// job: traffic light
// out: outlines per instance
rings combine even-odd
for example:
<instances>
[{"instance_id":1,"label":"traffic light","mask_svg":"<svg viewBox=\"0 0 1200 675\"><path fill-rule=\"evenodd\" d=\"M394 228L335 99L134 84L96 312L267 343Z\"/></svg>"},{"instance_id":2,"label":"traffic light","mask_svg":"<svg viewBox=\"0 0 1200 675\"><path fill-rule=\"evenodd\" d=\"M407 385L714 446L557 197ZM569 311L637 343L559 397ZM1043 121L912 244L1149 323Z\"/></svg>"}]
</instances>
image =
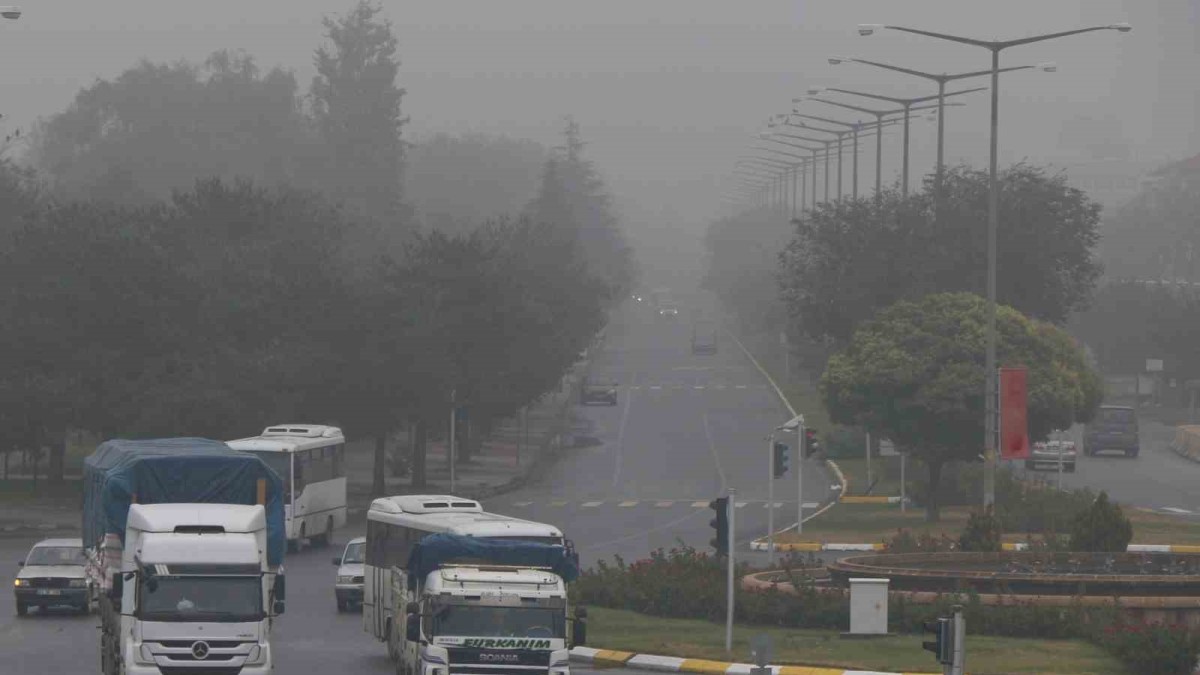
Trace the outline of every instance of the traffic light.
<instances>
[{"instance_id":1,"label":"traffic light","mask_svg":"<svg viewBox=\"0 0 1200 675\"><path fill-rule=\"evenodd\" d=\"M820 444L816 436L818 430L810 428L805 428L804 433L804 457L809 458L820 449Z\"/></svg>"},{"instance_id":2,"label":"traffic light","mask_svg":"<svg viewBox=\"0 0 1200 675\"><path fill-rule=\"evenodd\" d=\"M935 622L923 622L923 631L936 634L936 641L923 641L922 645L924 649L935 654L939 664L948 665L953 664L954 646L954 634L953 619L949 617L941 617Z\"/></svg>"},{"instance_id":3,"label":"traffic light","mask_svg":"<svg viewBox=\"0 0 1200 675\"><path fill-rule=\"evenodd\" d=\"M787 474L789 466L789 448L787 444L776 442L773 447L773 463L772 465L774 478L780 478Z\"/></svg>"},{"instance_id":4,"label":"traffic light","mask_svg":"<svg viewBox=\"0 0 1200 675\"><path fill-rule=\"evenodd\" d=\"M715 531L715 536L710 542L716 551L718 555L727 555L729 550L729 498L721 497L710 502L709 507L716 512L716 516L709 524Z\"/></svg>"}]
</instances>

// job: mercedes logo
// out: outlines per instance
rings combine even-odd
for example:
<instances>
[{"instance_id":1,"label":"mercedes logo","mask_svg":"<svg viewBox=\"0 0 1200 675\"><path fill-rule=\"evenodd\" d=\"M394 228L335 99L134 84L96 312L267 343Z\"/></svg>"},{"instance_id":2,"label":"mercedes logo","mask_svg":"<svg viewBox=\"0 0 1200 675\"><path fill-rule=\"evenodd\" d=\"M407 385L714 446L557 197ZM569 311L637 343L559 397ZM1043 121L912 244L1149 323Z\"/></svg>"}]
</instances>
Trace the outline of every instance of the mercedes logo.
<instances>
[{"instance_id":1,"label":"mercedes logo","mask_svg":"<svg viewBox=\"0 0 1200 675\"><path fill-rule=\"evenodd\" d=\"M206 642L200 641L196 641L191 647L191 653L196 660L205 660L209 654L210 648Z\"/></svg>"}]
</instances>

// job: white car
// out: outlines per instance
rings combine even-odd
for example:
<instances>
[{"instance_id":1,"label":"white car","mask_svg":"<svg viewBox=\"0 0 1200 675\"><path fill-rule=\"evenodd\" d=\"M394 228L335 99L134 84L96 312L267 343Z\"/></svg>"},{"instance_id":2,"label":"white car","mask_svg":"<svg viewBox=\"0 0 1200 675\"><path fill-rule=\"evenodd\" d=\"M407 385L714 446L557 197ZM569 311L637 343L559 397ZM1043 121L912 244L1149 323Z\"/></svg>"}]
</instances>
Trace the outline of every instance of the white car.
<instances>
[{"instance_id":1,"label":"white car","mask_svg":"<svg viewBox=\"0 0 1200 675\"><path fill-rule=\"evenodd\" d=\"M1031 449L1030 457L1025 460L1025 468L1032 470L1040 468L1047 468L1056 471L1061 460L1063 472L1074 473L1076 466L1077 450L1074 441L1064 440L1054 440L1034 443Z\"/></svg>"},{"instance_id":2,"label":"white car","mask_svg":"<svg viewBox=\"0 0 1200 675\"><path fill-rule=\"evenodd\" d=\"M333 564L338 567L335 585L335 593L338 611L345 612L356 606L361 609L363 600L365 549L366 541L365 537L357 537L348 542L342 554L333 558Z\"/></svg>"},{"instance_id":3,"label":"white car","mask_svg":"<svg viewBox=\"0 0 1200 675\"><path fill-rule=\"evenodd\" d=\"M36 543L19 564L21 568L14 582L15 605L17 616L26 616L29 607L37 607L42 610L51 607L71 607L86 615L90 610L91 602L90 589L85 573L86 559L81 539L49 539Z\"/></svg>"}]
</instances>

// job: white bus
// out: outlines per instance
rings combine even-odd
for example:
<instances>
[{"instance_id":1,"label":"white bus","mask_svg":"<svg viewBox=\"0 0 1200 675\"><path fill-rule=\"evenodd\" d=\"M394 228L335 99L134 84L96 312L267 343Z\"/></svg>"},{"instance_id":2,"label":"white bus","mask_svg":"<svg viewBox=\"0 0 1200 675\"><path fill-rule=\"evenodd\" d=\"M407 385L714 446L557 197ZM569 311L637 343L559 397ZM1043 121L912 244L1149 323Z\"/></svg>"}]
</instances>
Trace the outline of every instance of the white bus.
<instances>
[{"instance_id":1,"label":"white bus","mask_svg":"<svg viewBox=\"0 0 1200 675\"><path fill-rule=\"evenodd\" d=\"M284 485L285 515L285 529L290 550L295 552L306 539L316 545L327 546L332 540L334 530L345 525L347 517L347 480L345 474L345 440L340 428L321 425L279 425L266 428L261 435L226 442L233 449L257 455L280 476Z\"/></svg>"},{"instance_id":2,"label":"white bus","mask_svg":"<svg viewBox=\"0 0 1200 675\"><path fill-rule=\"evenodd\" d=\"M434 533L450 533L481 538L515 540L568 546L561 531L554 526L483 511L478 501L443 495L407 495L378 498L372 502L367 515L367 522L363 611L364 630L380 641L387 641L389 654L396 663L400 658L398 636L392 629L393 587L393 569L403 570L413 546L425 536Z\"/></svg>"}]
</instances>

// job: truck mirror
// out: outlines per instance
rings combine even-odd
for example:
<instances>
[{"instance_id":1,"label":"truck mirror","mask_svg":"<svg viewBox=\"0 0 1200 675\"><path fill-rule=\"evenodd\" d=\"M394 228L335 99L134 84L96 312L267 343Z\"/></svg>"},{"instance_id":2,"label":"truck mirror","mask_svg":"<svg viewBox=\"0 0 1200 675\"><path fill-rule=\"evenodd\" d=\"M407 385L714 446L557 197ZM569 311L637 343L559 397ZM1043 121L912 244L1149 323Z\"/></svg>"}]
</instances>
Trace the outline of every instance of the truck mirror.
<instances>
[{"instance_id":1,"label":"truck mirror","mask_svg":"<svg viewBox=\"0 0 1200 675\"><path fill-rule=\"evenodd\" d=\"M332 561L334 566L340 566L341 562L341 560L340 556L336 556L332 558Z\"/></svg>"},{"instance_id":2,"label":"truck mirror","mask_svg":"<svg viewBox=\"0 0 1200 675\"><path fill-rule=\"evenodd\" d=\"M579 606L576 610L576 617L579 619L586 619L588 615L588 609L584 606Z\"/></svg>"},{"instance_id":3,"label":"truck mirror","mask_svg":"<svg viewBox=\"0 0 1200 675\"><path fill-rule=\"evenodd\" d=\"M411 613L409 613L406 618L406 640L410 642L418 642L420 639L420 630L419 615Z\"/></svg>"},{"instance_id":4,"label":"truck mirror","mask_svg":"<svg viewBox=\"0 0 1200 675\"><path fill-rule=\"evenodd\" d=\"M273 613L276 615L281 615L285 613L285 602L281 600L275 600L273 604Z\"/></svg>"},{"instance_id":5,"label":"truck mirror","mask_svg":"<svg viewBox=\"0 0 1200 675\"><path fill-rule=\"evenodd\" d=\"M577 620L574 625L573 638L573 646L582 646L586 645L586 629L587 625L585 621Z\"/></svg>"},{"instance_id":6,"label":"truck mirror","mask_svg":"<svg viewBox=\"0 0 1200 675\"><path fill-rule=\"evenodd\" d=\"M411 615L419 614L420 611L418 603L414 602L410 602L406 604L406 608L405 610L406 614Z\"/></svg>"},{"instance_id":7,"label":"truck mirror","mask_svg":"<svg viewBox=\"0 0 1200 675\"><path fill-rule=\"evenodd\" d=\"M274 593L276 601L283 602L286 598L286 591L285 576L282 574L277 574L274 583Z\"/></svg>"}]
</instances>

